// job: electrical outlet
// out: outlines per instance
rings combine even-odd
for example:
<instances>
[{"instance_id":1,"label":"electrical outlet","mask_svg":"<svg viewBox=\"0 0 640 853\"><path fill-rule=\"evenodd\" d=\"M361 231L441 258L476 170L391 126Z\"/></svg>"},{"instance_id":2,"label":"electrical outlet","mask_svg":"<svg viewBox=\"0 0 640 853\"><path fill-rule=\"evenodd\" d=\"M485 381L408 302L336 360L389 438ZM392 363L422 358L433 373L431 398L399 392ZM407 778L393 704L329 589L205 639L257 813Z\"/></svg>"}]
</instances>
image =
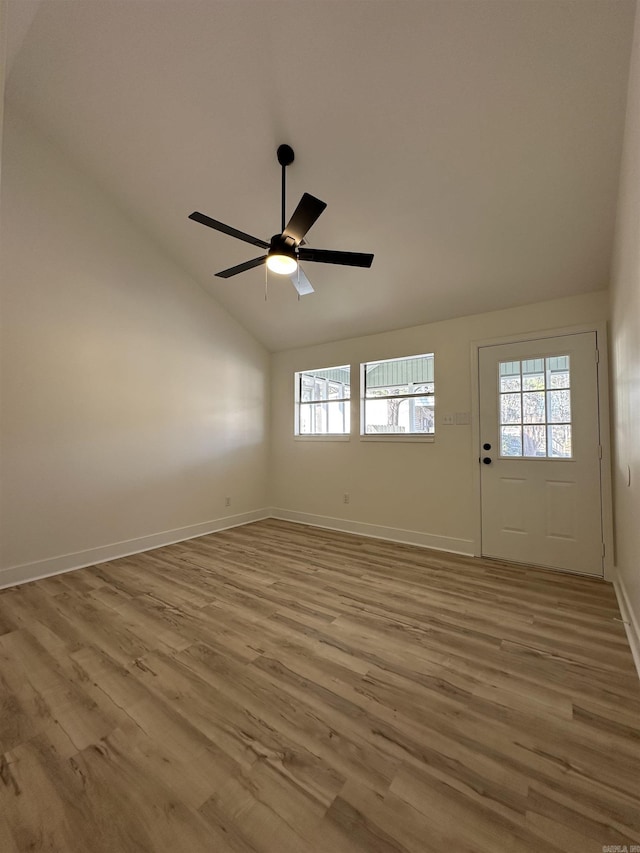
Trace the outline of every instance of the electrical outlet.
<instances>
[{"instance_id":1,"label":"electrical outlet","mask_svg":"<svg viewBox=\"0 0 640 853\"><path fill-rule=\"evenodd\" d=\"M349 493L344 493L343 498L343 503L345 504L349 504L350 502L350 497Z\"/></svg>"},{"instance_id":2,"label":"electrical outlet","mask_svg":"<svg viewBox=\"0 0 640 853\"><path fill-rule=\"evenodd\" d=\"M225 507L230 507L231 505L231 499L228 495L226 498L225 496Z\"/></svg>"}]
</instances>

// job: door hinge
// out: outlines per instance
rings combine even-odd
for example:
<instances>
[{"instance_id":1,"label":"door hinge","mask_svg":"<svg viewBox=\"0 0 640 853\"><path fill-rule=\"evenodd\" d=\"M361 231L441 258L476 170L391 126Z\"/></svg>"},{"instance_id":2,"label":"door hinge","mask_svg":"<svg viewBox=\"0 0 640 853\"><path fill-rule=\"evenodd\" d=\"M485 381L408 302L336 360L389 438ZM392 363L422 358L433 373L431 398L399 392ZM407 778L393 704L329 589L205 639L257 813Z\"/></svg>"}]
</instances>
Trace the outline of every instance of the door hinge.
<instances>
[{"instance_id":1,"label":"door hinge","mask_svg":"<svg viewBox=\"0 0 640 853\"><path fill-rule=\"evenodd\" d=\"M598 365L599 361L599 351L596 347L595 352L595 361Z\"/></svg>"},{"instance_id":2,"label":"door hinge","mask_svg":"<svg viewBox=\"0 0 640 853\"><path fill-rule=\"evenodd\" d=\"M605 544L606 543L602 542L602 548L601 555L604 559L606 550Z\"/></svg>"},{"instance_id":3,"label":"door hinge","mask_svg":"<svg viewBox=\"0 0 640 853\"><path fill-rule=\"evenodd\" d=\"M600 443L598 446L598 456L601 461L603 457L603 451L602 446Z\"/></svg>"}]
</instances>

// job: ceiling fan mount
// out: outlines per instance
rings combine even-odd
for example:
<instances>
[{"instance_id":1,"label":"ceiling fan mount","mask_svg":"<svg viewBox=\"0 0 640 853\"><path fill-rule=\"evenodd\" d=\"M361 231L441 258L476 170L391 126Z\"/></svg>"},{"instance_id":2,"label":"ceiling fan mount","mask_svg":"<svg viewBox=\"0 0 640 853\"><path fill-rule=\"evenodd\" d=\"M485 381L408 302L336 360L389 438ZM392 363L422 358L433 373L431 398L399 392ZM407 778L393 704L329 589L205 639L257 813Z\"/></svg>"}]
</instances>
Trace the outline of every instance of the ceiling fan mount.
<instances>
[{"instance_id":1,"label":"ceiling fan mount","mask_svg":"<svg viewBox=\"0 0 640 853\"><path fill-rule=\"evenodd\" d=\"M373 254L311 249L306 246L304 238L326 207L326 203L307 193L303 195L288 223L285 226L286 169L295 159L294 151L288 144L281 144L276 151L277 159L282 169L281 233L274 235L269 242L233 228L196 211L189 215L190 219L228 235L268 250L267 254L217 273L217 277L228 278L263 264L272 271L282 275L289 275L299 295L305 295L314 291L299 262L306 261L370 268L373 260Z\"/></svg>"},{"instance_id":2,"label":"ceiling fan mount","mask_svg":"<svg viewBox=\"0 0 640 853\"><path fill-rule=\"evenodd\" d=\"M278 147L277 152L277 159L281 166L286 167L290 165L294 161L295 157L294 151L288 144L283 144Z\"/></svg>"}]
</instances>

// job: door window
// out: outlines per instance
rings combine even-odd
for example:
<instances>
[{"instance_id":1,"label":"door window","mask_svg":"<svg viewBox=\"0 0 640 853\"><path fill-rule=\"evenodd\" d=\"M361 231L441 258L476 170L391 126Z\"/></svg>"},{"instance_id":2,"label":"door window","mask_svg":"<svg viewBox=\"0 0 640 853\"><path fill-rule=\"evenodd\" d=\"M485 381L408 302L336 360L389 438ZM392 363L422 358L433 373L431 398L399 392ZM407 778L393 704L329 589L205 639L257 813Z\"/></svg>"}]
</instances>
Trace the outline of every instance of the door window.
<instances>
[{"instance_id":1,"label":"door window","mask_svg":"<svg viewBox=\"0 0 640 853\"><path fill-rule=\"evenodd\" d=\"M570 388L570 355L498 362L500 445L500 457L568 459L572 457L571 403Z\"/></svg>"}]
</instances>

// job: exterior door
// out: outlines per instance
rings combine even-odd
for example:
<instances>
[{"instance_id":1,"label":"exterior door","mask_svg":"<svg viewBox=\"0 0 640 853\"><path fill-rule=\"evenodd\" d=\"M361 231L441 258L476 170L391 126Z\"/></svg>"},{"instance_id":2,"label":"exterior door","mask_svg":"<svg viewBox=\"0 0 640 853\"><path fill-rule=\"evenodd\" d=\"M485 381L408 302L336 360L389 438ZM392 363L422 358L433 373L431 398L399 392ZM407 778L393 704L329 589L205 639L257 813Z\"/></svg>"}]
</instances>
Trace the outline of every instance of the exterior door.
<instances>
[{"instance_id":1,"label":"exterior door","mask_svg":"<svg viewBox=\"0 0 640 853\"><path fill-rule=\"evenodd\" d=\"M596 332L590 332L479 348L481 503L483 556L601 576L603 572L603 547L600 466L601 454L599 429Z\"/></svg>"}]
</instances>

